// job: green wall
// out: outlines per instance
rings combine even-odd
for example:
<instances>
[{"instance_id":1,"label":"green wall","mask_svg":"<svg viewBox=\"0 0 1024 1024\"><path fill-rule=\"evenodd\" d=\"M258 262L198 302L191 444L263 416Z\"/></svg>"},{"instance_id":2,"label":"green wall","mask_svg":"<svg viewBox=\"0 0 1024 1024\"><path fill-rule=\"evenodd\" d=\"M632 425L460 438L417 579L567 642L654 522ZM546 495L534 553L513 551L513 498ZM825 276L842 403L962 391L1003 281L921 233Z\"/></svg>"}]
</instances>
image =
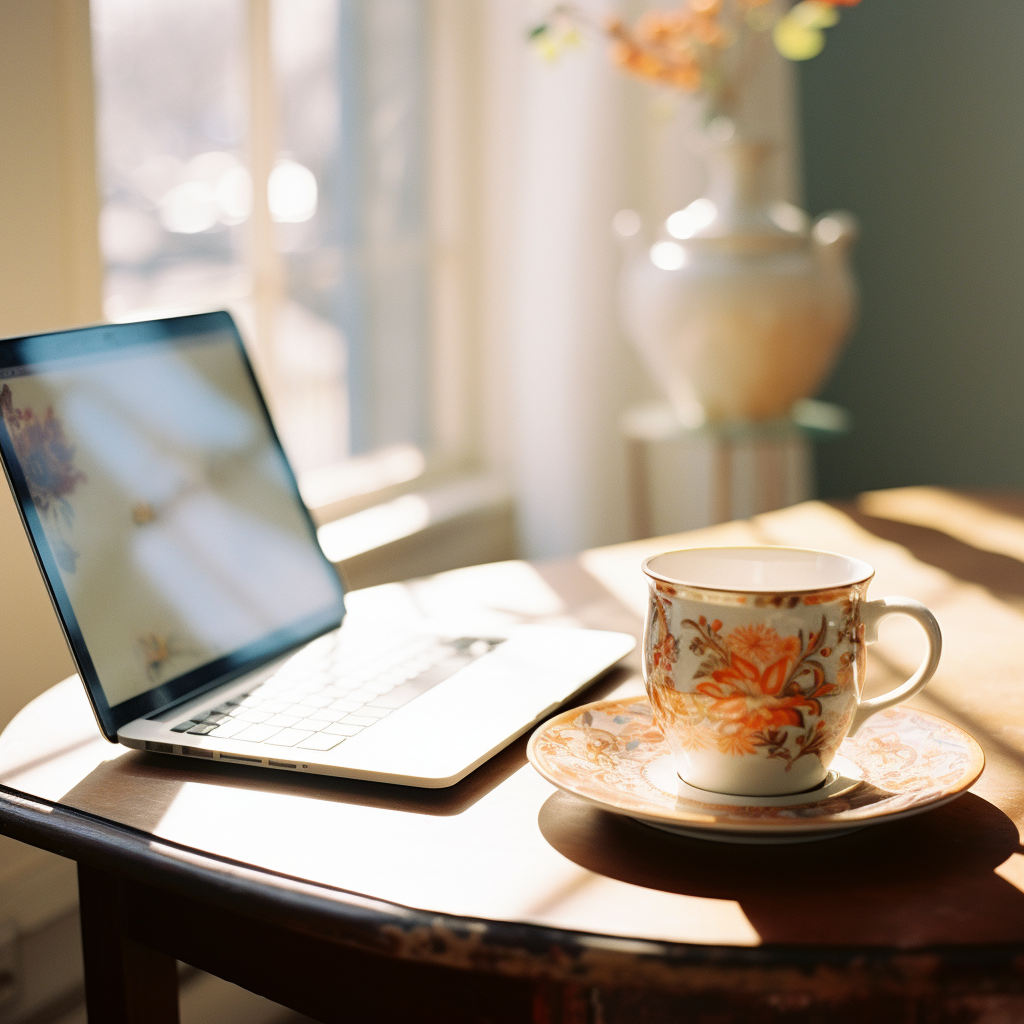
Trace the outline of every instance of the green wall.
<instances>
[{"instance_id":1,"label":"green wall","mask_svg":"<svg viewBox=\"0 0 1024 1024\"><path fill-rule=\"evenodd\" d=\"M844 10L821 56L799 67L807 209L816 214L835 208L851 209L862 223L855 264L862 291L861 321L821 397L843 404L854 415L853 433L818 449L819 494L826 497L848 495L864 489L923 483L976 488L1024 487L1024 1L1014 0L864 0L860 6Z\"/></svg>"}]
</instances>

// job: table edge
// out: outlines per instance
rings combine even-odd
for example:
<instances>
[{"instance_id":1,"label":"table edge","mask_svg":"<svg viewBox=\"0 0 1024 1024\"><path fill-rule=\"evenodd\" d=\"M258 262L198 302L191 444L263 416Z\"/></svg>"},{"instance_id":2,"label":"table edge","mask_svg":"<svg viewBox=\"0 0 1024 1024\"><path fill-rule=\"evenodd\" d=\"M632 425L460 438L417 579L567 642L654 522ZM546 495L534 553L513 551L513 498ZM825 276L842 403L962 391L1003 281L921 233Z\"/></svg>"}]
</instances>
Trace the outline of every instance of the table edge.
<instances>
[{"instance_id":1,"label":"table edge","mask_svg":"<svg viewBox=\"0 0 1024 1024\"><path fill-rule=\"evenodd\" d=\"M542 979L605 987L647 988L688 993L734 988L741 972L745 988L816 988L825 977L833 989L839 972L853 988L905 989L908 983L927 989L959 987L958 979L976 991L980 979L989 988L1024 990L1024 943L905 948L877 946L832 947L783 945L739 946L702 945L619 937L524 923L470 918L417 909L238 862L157 837L92 814L0 785L0 833L139 883L206 900L218 906L281 927L376 955L526 979Z\"/></svg>"}]
</instances>

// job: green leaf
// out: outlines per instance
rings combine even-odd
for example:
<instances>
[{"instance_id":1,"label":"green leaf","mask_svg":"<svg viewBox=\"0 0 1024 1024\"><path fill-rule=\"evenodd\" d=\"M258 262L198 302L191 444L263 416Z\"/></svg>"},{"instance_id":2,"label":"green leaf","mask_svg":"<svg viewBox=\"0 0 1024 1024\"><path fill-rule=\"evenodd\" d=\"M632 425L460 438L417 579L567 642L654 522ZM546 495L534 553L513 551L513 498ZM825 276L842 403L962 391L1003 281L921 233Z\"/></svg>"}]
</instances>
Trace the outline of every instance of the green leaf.
<instances>
[{"instance_id":1,"label":"green leaf","mask_svg":"<svg viewBox=\"0 0 1024 1024\"><path fill-rule=\"evenodd\" d=\"M778 52L784 57L793 61L808 60L818 55L825 46L825 35L821 29L806 27L793 18L791 12L776 23L772 33L773 41Z\"/></svg>"}]
</instances>

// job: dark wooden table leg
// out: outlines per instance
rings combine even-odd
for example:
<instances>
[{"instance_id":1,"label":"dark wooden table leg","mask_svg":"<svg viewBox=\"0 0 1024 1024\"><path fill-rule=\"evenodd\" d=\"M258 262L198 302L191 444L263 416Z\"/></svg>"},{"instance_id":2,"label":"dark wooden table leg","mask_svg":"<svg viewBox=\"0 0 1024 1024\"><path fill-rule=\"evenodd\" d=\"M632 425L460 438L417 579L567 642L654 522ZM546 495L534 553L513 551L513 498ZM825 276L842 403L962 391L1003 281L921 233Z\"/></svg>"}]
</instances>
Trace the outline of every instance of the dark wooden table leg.
<instances>
[{"instance_id":1,"label":"dark wooden table leg","mask_svg":"<svg viewBox=\"0 0 1024 1024\"><path fill-rule=\"evenodd\" d=\"M115 875L79 864L78 875L87 1011L90 1024L179 1024L177 971L175 959L134 941L125 931L121 888Z\"/></svg>"}]
</instances>

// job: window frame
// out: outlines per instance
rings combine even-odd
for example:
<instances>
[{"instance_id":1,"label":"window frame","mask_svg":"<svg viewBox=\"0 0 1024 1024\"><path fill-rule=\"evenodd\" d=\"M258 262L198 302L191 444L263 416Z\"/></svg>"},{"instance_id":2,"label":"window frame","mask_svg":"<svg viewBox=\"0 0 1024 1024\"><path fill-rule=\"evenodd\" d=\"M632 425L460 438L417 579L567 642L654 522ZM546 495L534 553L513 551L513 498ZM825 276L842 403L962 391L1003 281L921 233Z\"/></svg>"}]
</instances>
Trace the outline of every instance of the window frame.
<instances>
[{"instance_id":1,"label":"window frame","mask_svg":"<svg viewBox=\"0 0 1024 1024\"><path fill-rule=\"evenodd\" d=\"M476 161L470 141L475 114L470 60L475 22L463 5L440 0L425 3L428 92L426 125L427 147L427 373L428 441L422 448L423 472L404 480L395 479L360 494L325 495L310 507L318 521L358 511L415 488L432 487L485 467L480 444L479 404L473 384L480 358L471 336L472 296L478 284L472 271L477 240L472 236L476 190L470 181ZM249 34L250 160L254 198L249 264L252 273L254 322L249 340L260 375L270 395L274 395L273 320L284 293L284 261L275 245L275 228L266 199L268 179L278 156L276 138L277 107L272 47L273 0L246 0ZM377 463L383 477L394 446L355 456L325 470L343 470L349 462L369 466ZM299 476L309 494L308 477L324 475L321 470Z\"/></svg>"},{"instance_id":2,"label":"window frame","mask_svg":"<svg viewBox=\"0 0 1024 1024\"><path fill-rule=\"evenodd\" d=\"M427 443L420 446L422 461L417 472L393 472L397 445L382 447L299 475L300 486L316 523L322 524L386 503L406 493L438 490L458 480L485 476L493 460L487 459L481 394L482 334L480 293L483 284L479 129L481 118L479 44L485 18L474 6L454 0L423 0L426 94L424 131L426 138L426 289L424 375ZM249 126L247 152L254 198L243 262L251 281L248 316L235 315L269 406L279 408L280 375L275 364L274 323L286 295L287 276L267 198L270 175L280 155L278 143L279 106L273 44L274 0L243 0ZM122 319L139 319L168 311L151 309L127 315ZM364 489L352 490L352 481L361 477L370 484ZM333 476L339 483L334 494L326 484Z\"/></svg>"}]
</instances>

